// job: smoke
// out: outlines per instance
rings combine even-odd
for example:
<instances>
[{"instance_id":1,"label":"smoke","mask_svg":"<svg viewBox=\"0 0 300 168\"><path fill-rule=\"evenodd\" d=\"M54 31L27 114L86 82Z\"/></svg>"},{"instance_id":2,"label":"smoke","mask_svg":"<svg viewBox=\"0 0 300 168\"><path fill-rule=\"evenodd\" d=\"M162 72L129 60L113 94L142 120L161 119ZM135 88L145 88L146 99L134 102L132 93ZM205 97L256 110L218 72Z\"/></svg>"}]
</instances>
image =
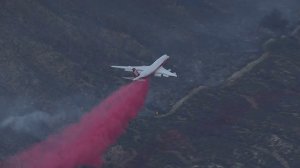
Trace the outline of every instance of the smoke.
<instances>
[{"instance_id":1,"label":"smoke","mask_svg":"<svg viewBox=\"0 0 300 168\"><path fill-rule=\"evenodd\" d=\"M40 111L34 111L34 112L27 114L29 115L17 116L11 116L7 118L0 123L0 128L9 128L17 132L23 132L31 135L35 137L40 139L45 136L46 133L49 132L50 126L54 124L50 124L58 119L55 118L57 118L56 116L52 117L48 113Z\"/></svg>"},{"instance_id":2,"label":"smoke","mask_svg":"<svg viewBox=\"0 0 300 168\"><path fill-rule=\"evenodd\" d=\"M101 156L110 145L114 143L128 125L129 121L135 117L140 109L143 105L148 89L148 80L144 81L140 81L129 84L121 88L95 107L88 113L85 114L78 123L69 125L61 132L50 136L44 141L34 145L30 148L11 157L2 163L2 166L6 168L16 168L20 167L25 168L73 168L81 165L92 166L99 166L102 162ZM10 120L5 123L15 122Z\"/></svg>"}]
</instances>

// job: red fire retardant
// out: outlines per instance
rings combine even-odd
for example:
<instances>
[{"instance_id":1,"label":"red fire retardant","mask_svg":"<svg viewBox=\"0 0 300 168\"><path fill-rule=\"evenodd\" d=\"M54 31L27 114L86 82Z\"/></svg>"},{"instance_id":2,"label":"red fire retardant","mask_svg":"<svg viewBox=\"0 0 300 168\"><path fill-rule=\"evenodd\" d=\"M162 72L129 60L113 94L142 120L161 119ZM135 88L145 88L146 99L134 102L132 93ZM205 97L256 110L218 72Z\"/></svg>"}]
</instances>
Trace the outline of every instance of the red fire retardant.
<instances>
[{"instance_id":1,"label":"red fire retardant","mask_svg":"<svg viewBox=\"0 0 300 168\"><path fill-rule=\"evenodd\" d=\"M82 116L79 122L70 125L64 128L61 132L49 136L45 141L35 144L28 149L21 152L7 159L0 167L7 168L75 168L81 165L83 165L99 167L102 163L101 157L108 147L116 142L116 140L124 131L127 127L130 120L134 118L143 105L148 89L149 82L146 80L144 81L136 81L120 88L98 105L94 107L91 111Z\"/></svg>"}]
</instances>

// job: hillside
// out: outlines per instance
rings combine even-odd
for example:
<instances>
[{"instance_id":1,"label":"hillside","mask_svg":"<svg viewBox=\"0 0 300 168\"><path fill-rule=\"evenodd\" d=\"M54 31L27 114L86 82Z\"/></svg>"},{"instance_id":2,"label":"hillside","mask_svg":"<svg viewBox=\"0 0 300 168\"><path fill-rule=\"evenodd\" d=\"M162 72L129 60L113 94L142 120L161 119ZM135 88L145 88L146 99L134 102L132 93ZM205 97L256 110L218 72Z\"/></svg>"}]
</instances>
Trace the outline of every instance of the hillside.
<instances>
[{"instance_id":1,"label":"hillside","mask_svg":"<svg viewBox=\"0 0 300 168\"><path fill-rule=\"evenodd\" d=\"M259 62L252 69L233 80L233 76L221 85L199 89L179 106L176 110L165 113L148 120L139 120L133 124L134 129L130 131L131 135L121 141L127 148L134 140L138 147L131 146L128 150L134 150L137 154L134 159L127 162L127 167L138 167L142 166L151 167L253 167L283 167L287 168L296 167L300 164L298 159L300 142L299 136L300 122L299 106L300 92L298 87L300 83L299 75L300 71L300 43L293 37L283 37L267 43L266 53L261 57L265 59L258 58ZM254 61L235 74L244 72Z\"/></svg>"},{"instance_id":2,"label":"hillside","mask_svg":"<svg viewBox=\"0 0 300 168\"><path fill-rule=\"evenodd\" d=\"M151 88L144 108L136 120L130 126L128 131L116 145L115 152L122 151L116 158L112 151L108 153L107 167L116 167L116 162L123 163L123 167L177 167L191 167L195 165L216 167L221 166L228 167L294 167L300 164L296 157L299 152L299 124L298 100L299 96L299 30L298 22L300 5L298 0L281 1L277 0L234 0L230 1L214 0L151 0L147 1L139 0L89 0L85 1L75 0L63 0L56 2L49 0L2 0L0 10L0 161L45 138L70 123L75 122L86 112L117 88L129 82L120 78L129 74L110 69L109 65L147 65L163 54L170 54L170 60L165 66L178 73L178 78L151 78ZM273 39L264 45L268 39Z\"/></svg>"}]
</instances>

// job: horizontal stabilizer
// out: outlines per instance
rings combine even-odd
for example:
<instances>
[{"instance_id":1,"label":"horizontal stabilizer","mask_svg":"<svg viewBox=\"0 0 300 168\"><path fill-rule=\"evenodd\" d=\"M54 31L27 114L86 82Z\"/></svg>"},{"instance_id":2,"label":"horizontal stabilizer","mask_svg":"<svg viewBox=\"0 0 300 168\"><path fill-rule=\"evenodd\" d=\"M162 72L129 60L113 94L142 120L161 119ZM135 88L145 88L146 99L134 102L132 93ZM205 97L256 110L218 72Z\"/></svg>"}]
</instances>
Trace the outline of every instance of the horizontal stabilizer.
<instances>
[{"instance_id":1,"label":"horizontal stabilizer","mask_svg":"<svg viewBox=\"0 0 300 168\"><path fill-rule=\"evenodd\" d=\"M132 80L136 77L122 77L122 78L130 80Z\"/></svg>"},{"instance_id":2,"label":"horizontal stabilizer","mask_svg":"<svg viewBox=\"0 0 300 168\"><path fill-rule=\"evenodd\" d=\"M133 77L122 77L122 78L130 80L133 80L135 78ZM145 79L137 79L139 80L134 80L137 81L145 81Z\"/></svg>"}]
</instances>

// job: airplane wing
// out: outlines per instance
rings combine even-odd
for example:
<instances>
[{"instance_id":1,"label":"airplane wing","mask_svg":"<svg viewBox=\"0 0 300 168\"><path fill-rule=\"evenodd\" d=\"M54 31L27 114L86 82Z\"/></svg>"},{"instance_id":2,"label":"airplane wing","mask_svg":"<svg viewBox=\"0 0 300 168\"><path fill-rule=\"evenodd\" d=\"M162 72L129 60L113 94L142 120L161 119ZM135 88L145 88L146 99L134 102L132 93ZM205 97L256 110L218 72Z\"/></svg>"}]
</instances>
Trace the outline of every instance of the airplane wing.
<instances>
[{"instance_id":1,"label":"airplane wing","mask_svg":"<svg viewBox=\"0 0 300 168\"><path fill-rule=\"evenodd\" d=\"M132 71L134 67L138 72L144 71L147 66L112 66L110 67L115 68L124 69L126 71Z\"/></svg>"},{"instance_id":2,"label":"airplane wing","mask_svg":"<svg viewBox=\"0 0 300 168\"><path fill-rule=\"evenodd\" d=\"M177 77L177 74L176 73L172 73L170 68L169 70L168 70L161 66L161 67L156 70L154 74L156 76L160 76L169 77L170 76Z\"/></svg>"}]
</instances>

